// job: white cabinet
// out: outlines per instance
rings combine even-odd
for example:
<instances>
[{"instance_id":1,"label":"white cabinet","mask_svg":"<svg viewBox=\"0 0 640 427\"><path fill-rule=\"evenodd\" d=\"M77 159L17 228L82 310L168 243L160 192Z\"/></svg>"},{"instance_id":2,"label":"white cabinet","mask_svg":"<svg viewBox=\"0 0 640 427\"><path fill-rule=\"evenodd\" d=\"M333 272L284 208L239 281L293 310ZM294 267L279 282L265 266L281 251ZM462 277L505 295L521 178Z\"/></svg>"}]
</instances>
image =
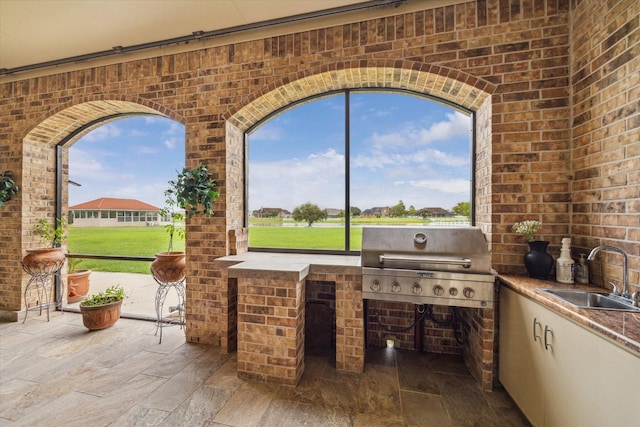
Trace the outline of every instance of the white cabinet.
<instances>
[{"instance_id":1,"label":"white cabinet","mask_svg":"<svg viewBox=\"0 0 640 427\"><path fill-rule=\"evenodd\" d=\"M640 425L640 358L602 337L543 306L503 286L500 291L499 364L499 379L516 403L534 426L564 427L569 426L623 426Z\"/></svg>"}]
</instances>

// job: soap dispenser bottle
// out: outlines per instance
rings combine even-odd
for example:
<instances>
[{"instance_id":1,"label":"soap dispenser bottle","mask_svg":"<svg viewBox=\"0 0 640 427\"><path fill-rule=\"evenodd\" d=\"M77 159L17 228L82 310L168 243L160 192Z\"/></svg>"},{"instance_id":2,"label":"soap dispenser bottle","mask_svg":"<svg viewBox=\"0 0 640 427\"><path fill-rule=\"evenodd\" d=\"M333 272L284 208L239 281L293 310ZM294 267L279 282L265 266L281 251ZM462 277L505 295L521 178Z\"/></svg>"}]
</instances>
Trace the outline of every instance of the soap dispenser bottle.
<instances>
[{"instance_id":1,"label":"soap dispenser bottle","mask_svg":"<svg viewBox=\"0 0 640 427\"><path fill-rule=\"evenodd\" d=\"M571 238L563 238L560 256L556 262L556 279L558 283L574 284L574 260L570 257L570 252Z\"/></svg>"},{"instance_id":2,"label":"soap dispenser bottle","mask_svg":"<svg viewBox=\"0 0 640 427\"><path fill-rule=\"evenodd\" d=\"M584 252L580 256L580 257L576 266L576 282L583 284L589 284L589 269Z\"/></svg>"}]
</instances>

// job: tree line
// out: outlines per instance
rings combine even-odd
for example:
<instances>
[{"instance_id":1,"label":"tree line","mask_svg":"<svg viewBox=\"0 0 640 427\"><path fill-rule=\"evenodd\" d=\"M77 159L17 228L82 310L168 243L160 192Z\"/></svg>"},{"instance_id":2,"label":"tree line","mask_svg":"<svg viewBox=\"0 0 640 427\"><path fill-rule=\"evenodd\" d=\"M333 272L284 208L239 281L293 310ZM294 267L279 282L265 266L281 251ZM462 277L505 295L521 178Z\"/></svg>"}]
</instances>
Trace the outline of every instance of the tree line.
<instances>
[{"instance_id":1,"label":"tree line","mask_svg":"<svg viewBox=\"0 0 640 427\"><path fill-rule=\"evenodd\" d=\"M321 221L328 218L328 214L326 209L321 209L315 204L308 202L294 208L292 215L295 222L307 222L309 227L315 222ZM389 216L398 218L407 217L417 217L428 218L432 215L428 208L424 208L417 210L412 205L407 209L404 203L400 199L399 203L389 208ZM460 202L452 208L453 213L470 218L470 202ZM350 207L350 213L351 217L358 217L363 211L357 207ZM342 211L339 216L344 217L344 211Z\"/></svg>"}]
</instances>

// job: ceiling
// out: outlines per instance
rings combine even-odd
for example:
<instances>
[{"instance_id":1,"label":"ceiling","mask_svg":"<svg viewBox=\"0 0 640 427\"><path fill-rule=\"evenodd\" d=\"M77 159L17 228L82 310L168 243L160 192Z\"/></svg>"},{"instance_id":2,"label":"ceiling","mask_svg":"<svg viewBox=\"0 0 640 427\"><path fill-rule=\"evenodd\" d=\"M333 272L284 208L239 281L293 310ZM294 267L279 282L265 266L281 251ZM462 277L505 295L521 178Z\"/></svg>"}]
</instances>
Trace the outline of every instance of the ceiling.
<instances>
[{"instance_id":1,"label":"ceiling","mask_svg":"<svg viewBox=\"0 0 640 427\"><path fill-rule=\"evenodd\" d=\"M226 29L337 8L341 10L354 6L360 7L365 5L391 3L387 0L170 0L0 0L0 75L41 68L48 62L100 52L112 54L121 46L126 49L139 45L188 36L193 37L195 32L215 32Z\"/></svg>"}]
</instances>

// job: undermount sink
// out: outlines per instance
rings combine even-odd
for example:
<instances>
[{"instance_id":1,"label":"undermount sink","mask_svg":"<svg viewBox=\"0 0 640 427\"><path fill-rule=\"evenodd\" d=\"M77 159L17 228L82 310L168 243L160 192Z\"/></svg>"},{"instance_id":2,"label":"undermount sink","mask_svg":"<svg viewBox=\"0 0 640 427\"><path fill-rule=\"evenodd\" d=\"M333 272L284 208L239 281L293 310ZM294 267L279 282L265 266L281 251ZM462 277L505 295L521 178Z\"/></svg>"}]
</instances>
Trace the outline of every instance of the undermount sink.
<instances>
[{"instance_id":1,"label":"undermount sink","mask_svg":"<svg viewBox=\"0 0 640 427\"><path fill-rule=\"evenodd\" d=\"M636 311L640 312L640 308L632 305L631 301L616 295L604 292L599 292L582 290L564 289L553 289L537 288L540 290L552 296L562 300L579 308L630 311Z\"/></svg>"}]
</instances>

